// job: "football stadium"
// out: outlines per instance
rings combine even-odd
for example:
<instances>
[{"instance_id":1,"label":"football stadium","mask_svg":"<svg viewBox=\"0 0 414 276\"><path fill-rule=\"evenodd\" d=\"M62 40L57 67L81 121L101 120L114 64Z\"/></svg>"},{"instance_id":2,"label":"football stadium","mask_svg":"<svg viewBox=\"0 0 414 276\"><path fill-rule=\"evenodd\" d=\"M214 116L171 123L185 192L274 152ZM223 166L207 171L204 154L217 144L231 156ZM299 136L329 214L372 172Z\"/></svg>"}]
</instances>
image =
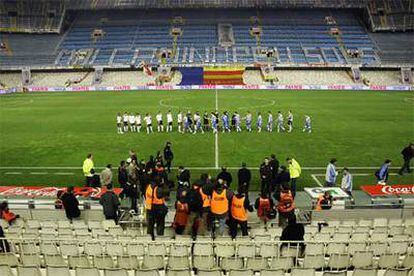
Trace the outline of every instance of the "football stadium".
<instances>
[{"instance_id":1,"label":"football stadium","mask_svg":"<svg viewBox=\"0 0 414 276\"><path fill-rule=\"evenodd\" d=\"M414 153L414 1L408 0L0 0L0 276L304 276L414 276L414 174L411 165Z\"/></svg>"}]
</instances>

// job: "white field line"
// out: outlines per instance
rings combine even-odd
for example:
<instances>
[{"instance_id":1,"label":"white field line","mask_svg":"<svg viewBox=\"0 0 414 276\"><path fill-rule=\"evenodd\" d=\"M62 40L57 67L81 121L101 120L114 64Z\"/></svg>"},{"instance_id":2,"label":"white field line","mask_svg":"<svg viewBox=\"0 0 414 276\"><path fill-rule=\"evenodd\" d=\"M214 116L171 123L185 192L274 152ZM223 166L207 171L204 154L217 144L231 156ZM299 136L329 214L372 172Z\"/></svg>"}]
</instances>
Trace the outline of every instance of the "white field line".
<instances>
[{"instance_id":1,"label":"white field line","mask_svg":"<svg viewBox=\"0 0 414 276\"><path fill-rule=\"evenodd\" d=\"M57 172L53 174L57 175L74 175L74 173L70 172Z\"/></svg>"},{"instance_id":2,"label":"white field line","mask_svg":"<svg viewBox=\"0 0 414 276\"><path fill-rule=\"evenodd\" d=\"M19 175L23 173L21 172L7 172L4 174L9 175Z\"/></svg>"},{"instance_id":3,"label":"white field line","mask_svg":"<svg viewBox=\"0 0 414 276\"><path fill-rule=\"evenodd\" d=\"M363 173L352 173L352 176L368 176L372 175L372 176L375 174ZM325 176L325 174L313 174L311 175L318 176ZM389 175L393 175L394 176L399 174L396 173L389 173Z\"/></svg>"},{"instance_id":4,"label":"white field line","mask_svg":"<svg viewBox=\"0 0 414 276\"><path fill-rule=\"evenodd\" d=\"M315 174L311 174L312 179L316 182L318 186L323 187L322 183L321 183Z\"/></svg>"},{"instance_id":5,"label":"white field line","mask_svg":"<svg viewBox=\"0 0 414 276\"><path fill-rule=\"evenodd\" d=\"M219 147L218 134L218 130L215 134L215 169L218 169L219 167ZM218 105L218 91L216 87L215 92L215 110L218 110L219 106Z\"/></svg>"},{"instance_id":6,"label":"white field line","mask_svg":"<svg viewBox=\"0 0 414 276\"><path fill-rule=\"evenodd\" d=\"M45 175L49 173L45 172L31 172L28 174L35 175Z\"/></svg>"},{"instance_id":7,"label":"white field line","mask_svg":"<svg viewBox=\"0 0 414 276\"><path fill-rule=\"evenodd\" d=\"M3 166L5 167L0 167L0 170L80 170L83 168L81 167L73 167L67 166L68 167L61 166L63 167L51 166L10 166L11 167ZM186 167L187 169L194 170L211 170L218 169L218 167L211 167L205 166L207 167ZM347 167L351 170L374 170L380 168L378 167ZM325 170L327 170L326 169L325 165L324 167L302 167L302 170L316 171ZM239 167L227 167L227 169L232 170L237 170L241 168ZM259 170L259 167L248 167L248 169L253 170ZM106 167L94 167L97 169L103 169ZM391 169L398 169L401 167L391 167ZM178 169L178 167L172 167L172 169Z\"/></svg>"}]
</instances>

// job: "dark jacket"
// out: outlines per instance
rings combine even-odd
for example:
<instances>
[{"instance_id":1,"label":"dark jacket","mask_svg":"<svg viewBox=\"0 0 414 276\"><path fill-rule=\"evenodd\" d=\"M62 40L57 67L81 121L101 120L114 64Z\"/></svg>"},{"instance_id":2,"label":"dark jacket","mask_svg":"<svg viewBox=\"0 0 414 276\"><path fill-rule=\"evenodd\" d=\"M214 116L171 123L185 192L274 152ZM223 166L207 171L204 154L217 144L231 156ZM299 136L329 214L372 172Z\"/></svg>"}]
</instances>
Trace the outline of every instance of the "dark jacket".
<instances>
[{"instance_id":1,"label":"dark jacket","mask_svg":"<svg viewBox=\"0 0 414 276\"><path fill-rule=\"evenodd\" d=\"M276 159L272 159L269 161L269 165L271 169L272 173L272 178L275 179L278 173L279 165L279 161L275 158Z\"/></svg>"},{"instance_id":2,"label":"dark jacket","mask_svg":"<svg viewBox=\"0 0 414 276\"><path fill-rule=\"evenodd\" d=\"M261 181L268 182L270 182L272 178L272 170L270 166L271 165L267 165L264 163L262 163L259 170L260 174Z\"/></svg>"},{"instance_id":3,"label":"dark jacket","mask_svg":"<svg viewBox=\"0 0 414 276\"><path fill-rule=\"evenodd\" d=\"M227 171L222 171L217 175L217 179L222 179L226 181L228 187L230 187L230 186L232 182L232 175Z\"/></svg>"},{"instance_id":4,"label":"dark jacket","mask_svg":"<svg viewBox=\"0 0 414 276\"><path fill-rule=\"evenodd\" d=\"M408 146L402 150L401 154L402 154L404 159L407 160L411 160L414 156L414 150L410 147L412 146Z\"/></svg>"},{"instance_id":5,"label":"dark jacket","mask_svg":"<svg viewBox=\"0 0 414 276\"><path fill-rule=\"evenodd\" d=\"M80 216L79 203L76 197L73 193L65 193L61 196L61 200L65 210L66 216L69 219L77 218Z\"/></svg>"},{"instance_id":6,"label":"dark jacket","mask_svg":"<svg viewBox=\"0 0 414 276\"><path fill-rule=\"evenodd\" d=\"M199 188L191 188L186 195L185 201L188 205L189 211L192 212L197 213L201 213L203 210L203 201L200 193Z\"/></svg>"},{"instance_id":7,"label":"dark jacket","mask_svg":"<svg viewBox=\"0 0 414 276\"><path fill-rule=\"evenodd\" d=\"M128 172L126 168L120 167L118 169L118 181L121 187L123 188L127 185L128 179Z\"/></svg>"},{"instance_id":8,"label":"dark jacket","mask_svg":"<svg viewBox=\"0 0 414 276\"><path fill-rule=\"evenodd\" d=\"M186 182L190 183L190 171L188 169L184 169L179 175L178 177L178 181L181 182Z\"/></svg>"},{"instance_id":9,"label":"dark jacket","mask_svg":"<svg viewBox=\"0 0 414 276\"><path fill-rule=\"evenodd\" d=\"M283 229L282 234L280 238L281 241L304 241L304 237L305 231L303 224L293 223L295 224L290 224ZM296 243L290 243L291 246L295 246L298 244Z\"/></svg>"},{"instance_id":10,"label":"dark jacket","mask_svg":"<svg viewBox=\"0 0 414 276\"><path fill-rule=\"evenodd\" d=\"M166 146L164 149L163 153L164 157L165 160L169 161L173 160L174 156L172 151L171 148L172 147Z\"/></svg>"},{"instance_id":11,"label":"dark jacket","mask_svg":"<svg viewBox=\"0 0 414 276\"><path fill-rule=\"evenodd\" d=\"M4 232L2 227L0 225L0 253L10 252L10 246L8 242L5 238Z\"/></svg>"},{"instance_id":12,"label":"dark jacket","mask_svg":"<svg viewBox=\"0 0 414 276\"><path fill-rule=\"evenodd\" d=\"M249 185L251 180L251 173L249 169L245 168L240 168L238 172L238 183L239 187L243 186L244 185Z\"/></svg>"},{"instance_id":13,"label":"dark jacket","mask_svg":"<svg viewBox=\"0 0 414 276\"><path fill-rule=\"evenodd\" d=\"M120 206L120 203L117 195L112 191L106 191L101 197L99 201L99 202L103 207L103 209L105 217L110 218L116 218L117 216L118 207Z\"/></svg>"}]
</instances>

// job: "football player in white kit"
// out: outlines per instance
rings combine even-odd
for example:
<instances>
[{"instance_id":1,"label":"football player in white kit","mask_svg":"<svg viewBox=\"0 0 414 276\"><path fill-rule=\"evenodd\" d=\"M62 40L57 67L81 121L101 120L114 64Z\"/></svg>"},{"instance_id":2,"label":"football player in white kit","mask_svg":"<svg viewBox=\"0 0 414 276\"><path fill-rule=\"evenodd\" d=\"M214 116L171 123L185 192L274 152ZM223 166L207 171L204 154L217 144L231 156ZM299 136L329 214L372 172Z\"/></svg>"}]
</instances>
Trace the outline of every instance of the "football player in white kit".
<instances>
[{"instance_id":1,"label":"football player in white kit","mask_svg":"<svg viewBox=\"0 0 414 276\"><path fill-rule=\"evenodd\" d=\"M136 131L135 122L135 117L133 113L131 112L129 115L129 124L130 130L131 132L135 132Z\"/></svg>"},{"instance_id":2,"label":"football player in white kit","mask_svg":"<svg viewBox=\"0 0 414 276\"><path fill-rule=\"evenodd\" d=\"M123 134L122 127L122 117L120 113L117 113L116 119L117 125L117 131L118 129L117 133L119 134Z\"/></svg>"},{"instance_id":3,"label":"football player in white kit","mask_svg":"<svg viewBox=\"0 0 414 276\"><path fill-rule=\"evenodd\" d=\"M240 132L242 131L241 126L241 120L240 115L237 111L235 112L234 113L234 118L235 122L236 132Z\"/></svg>"},{"instance_id":4,"label":"football player in white kit","mask_svg":"<svg viewBox=\"0 0 414 276\"><path fill-rule=\"evenodd\" d=\"M151 133L153 132L152 123L152 119L151 115L147 113L145 117L144 116L144 120L146 123L147 134Z\"/></svg>"},{"instance_id":5,"label":"football player in white kit","mask_svg":"<svg viewBox=\"0 0 414 276\"><path fill-rule=\"evenodd\" d=\"M194 119L194 130L193 134L196 134L198 130L199 131L203 134L204 134L204 131L202 127L201 116L200 117L199 112L196 112L193 117Z\"/></svg>"},{"instance_id":6,"label":"football player in white kit","mask_svg":"<svg viewBox=\"0 0 414 276\"><path fill-rule=\"evenodd\" d=\"M169 110L166 116L167 118L167 123L166 132L172 132L173 126L173 117L171 111L172 110Z\"/></svg>"},{"instance_id":7,"label":"football player in white kit","mask_svg":"<svg viewBox=\"0 0 414 276\"><path fill-rule=\"evenodd\" d=\"M278 110L277 126L277 131L278 133L282 131L285 131L284 125L284 121L283 114L279 111Z\"/></svg>"},{"instance_id":8,"label":"football player in white kit","mask_svg":"<svg viewBox=\"0 0 414 276\"><path fill-rule=\"evenodd\" d=\"M252 115L250 111L248 111L245 118L246 128L248 132L251 132L252 130Z\"/></svg>"},{"instance_id":9,"label":"football player in white kit","mask_svg":"<svg viewBox=\"0 0 414 276\"><path fill-rule=\"evenodd\" d=\"M311 121L311 117L307 115L305 115L305 119L304 124L303 132L306 132L311 133L312 131Z\"/></svg>"},{"instance_id":10,"label":"football player in white kit","mask_svg":"<svg viewBox=\"0 0 414 276\"><path fill-rule=\"evenodd\" d=\"M163 122L162 113L159 111L156 116L157 124L157 131L159 132L163 132L164 130Z\"/></svg>"},{"instance_id":11,"label":"football player in white kit","mask_svg":"<svg viewBox=\"0 0 414 276\"><path fill-rule=\"evenodd\" d=\"M181 111L179 111L177 115L177 116L178 132L181 133L183 133L183 115Z\"/></svg>"},{"instance_id":12,"label":"football player in white kit","mask_svg":"<svg viewBox=\"0 0 414 276\"><path fill-rule=\"evenodd\" d=\"M270 110L268 113L267 131L270 132L274 131L273 130L273 116Z\"/></svg>"},{"instance_id":13,"label":"football player in white kit","mask_svg":"<svg viewBox=\"0 0 414 276\"><path fill-rule=\"evenodd\" d=\"M129 117L127 112L126 111L123 115L123 130L124 132L128 132L128 125Z\"/></svg>"},{"instance_id":14,"label":"football player in white kit","mask_svg":"<svg viewBox=\"0 0 414 276\"><path fill-rule=\"evenodd\" d=\"M292 132L293 128L293 115L290 109L287 116L287 119L288 131L289 133Z\"/></svg>"},{"instance_id":15,"label":"football player in white kit","mask_svg":"<svg viewBox=\"0 0 414 276\"><path fill-rule=\"evenodd\" d=\"M139 134L142 124L141 117L140 113L136 113L135 120L136 128L136 130Z\"/></svg>"}]
</instances>

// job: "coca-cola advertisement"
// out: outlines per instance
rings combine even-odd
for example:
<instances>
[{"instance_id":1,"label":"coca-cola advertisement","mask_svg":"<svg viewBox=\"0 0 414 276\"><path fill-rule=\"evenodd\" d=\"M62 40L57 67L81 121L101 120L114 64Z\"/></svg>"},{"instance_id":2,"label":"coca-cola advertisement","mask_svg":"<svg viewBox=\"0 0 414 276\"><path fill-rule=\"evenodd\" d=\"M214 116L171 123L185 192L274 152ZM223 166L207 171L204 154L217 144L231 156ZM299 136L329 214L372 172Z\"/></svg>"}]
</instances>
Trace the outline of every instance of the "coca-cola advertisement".
<instances>
[{"instance_id":1,"label":"coca-cola advertisement","mask_svg":"<svg viewBox=\"0 0 414 276\"><path fill-rule=\"evenodd\" d=\"M397 195L414 195L414 185L410 184L406 184L408 185L371 185L361 186L361 189L367 193L371 196L376 196Z\"/></svg>"},{"instance_id":2,"label":"coca-cola advertisement","mask_svg":"<svg viewBox=\"0 0 414 276\"><path fill-rule=\"evenodd\" d=\"M25 186L0 186L0 195L4 197L15 197L38 198L56 198L57 192L61 190L66 192L66 188L52 187ZM102 188L82 187L74 187L74 194L77 196L95 199L99 199L106 190L107 189ZM121 192L121 188L116 188L112 190L119 195Z\"/></svg>"}]
</instances>

